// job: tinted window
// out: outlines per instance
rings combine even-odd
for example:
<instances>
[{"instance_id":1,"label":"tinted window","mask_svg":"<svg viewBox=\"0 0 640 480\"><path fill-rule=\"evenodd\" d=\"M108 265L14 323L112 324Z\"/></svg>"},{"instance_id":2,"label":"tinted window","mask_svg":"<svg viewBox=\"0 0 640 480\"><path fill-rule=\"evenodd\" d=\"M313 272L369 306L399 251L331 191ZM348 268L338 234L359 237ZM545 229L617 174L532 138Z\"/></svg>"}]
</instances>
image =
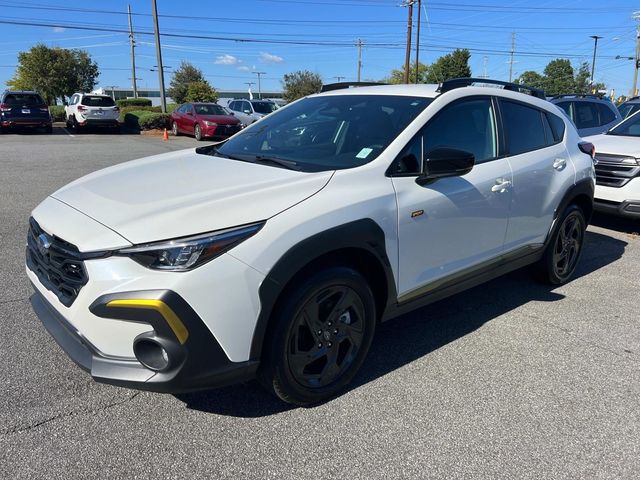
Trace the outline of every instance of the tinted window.
<instances>
[{"instance_id":1,"label":"tinted window","mask_svg":"<svg viewBox=\"0 0 640 480\"><path fill-rule=\"evenodd\" d=\"M422 143L423 137L421 132L413 138L398 156L391 170L393 174L419 174L422 166Z\"/></svg>"},{"instance_id":2,"label":"tinted window","mask_svg":"<svg viewBox=\"0 0 640 480\"><path fill-rule=\"evenodd\" d=\"M453 148L473 153L477 162L497 157L497 147L493 107L490 99L481 98L461 101L448 106L439 112L427 125L424 131L424 151L426 155L434 149L442 147Z\"/></svg>"},{"instance_id":3,"label":"tinted window","mask_svg":"<svg viewBox=\"0 0 640 480\"><path fill-rule=\"evenodd\" d=\"M601 124L599 120L598 104L593 102L574 102L574 121L578 129L591 128L600 126Z\"/></svg>"},{"instance_id":4,"label":"tinted window","mask_svg":"<svg viewBox=\"0 0 640 480\"><path fill-rule=\"evenodd\" d=\"M245 112L252 112L251 104L247 101L243 101L242 104L242 110Z\"/></svg>"},{"instance_id":5,"label":"tinted window","mask_svg":"<svg viewBox=\"0 0 640 480\"><path fill-rule=\"evenodd\" d=\"M524 105L507 101L501 100L501 109L503 124L505 130L508 154L515 155L545 147L547 145L541 111Z\"/></svg>"},{"instance_id":6,"label":"tinted window","mask_svg":"<svg viewBox=\"0 0 640 480\"><path fill-rule=\"evenodd\" d=\"M600 124L603 125L613 122L616 118L616 115L608 105L599 103L597 106L600 112Z\"/></svg>"},{"instance_id":7,"label":"tinted window","mask_svg":"<svg viewBox=\"0 0 640 480\"><path fill-rule=\"evenodd\" d=\"M556 103L555 105L564 111L570 119L571 117L570 110L571 102L559 102L561 103Z\"/></svg>"},{"instance_id":8,"label":"tinted window","mask_svg":"<svg viewBox=\"0 0 640 480\"><path fill-rule=\"evenodd\" d=\"M267 114L271 113L276 110L276 107L274 103L268 102L252 102L253 107L255 112L263 114Z\"/></svg>"},{"instance_id":9,"label":"tinted window","mask_svg":"<svg viewBox=\"0 0 640 480\"><path fill-rule=\"evenodd\" d=\"M93 107L110 107L115 106L115 102L111 97L101 96L84 96L81 102L82 105Z\"/></svg>"},{"instance_id":10,"label":"tinted window","mask_svg":"<svg viewBox=\"0 0 640 480\"><path fill-rule=\"evenodd\" d=\"M608 134L613 135L632 136L636 137L640 136L640 115L634 115L628 117L621 123L608 132Z\"/></svg>"},{"instance_id":11,"label":"tinted window","mask_svg":"<svg viewBox=\"0 0 640 480\"><path fill-rule=\"evenodd\" d=\"M268 160L274 158L296 163L295 167L305 171L317 171L349 168L365 164L375 159L426 107L433 100L428 98L393 95L349 95L345 94L302 99L289 107L272 113L259 122L259 128L250 128L235 135L217 150L220 154L246 161L262 161L269 165Z\"/></svg>"},{"instance_id":12,"label":"tinted window","mask_svg":"<svg viewBox=\"0 0 640 480\"><path fill-rule=\"evenodd\" d=\"M5 104L14 105L42 105L45 103L39 95L35 94L27 94L14 93L6 95L4 102Z\"/></svg>"},{"instance_id":13,"label":"tinted window","mask_svg":"<svg viewBox=\"0 0 640 480\"><path fill-rule=\"evenodd\" d=\"M236 111L238 110L237 101L232 101L231 103L230 101L229 108L232 110Z\"/></svg>"},{"instance_id":14,"label":"tinted window","mask_svg":"<svg viewBox=\"0 0 640 480\"><path fill-rule=\"evenodd\" d=\"M565 129L565 123L561 118L556 115L547 112L546 116L552 131L553 137L555 142L559 142L563 140Z\"/></svg>"},{"instance_id":15,"label":"tinted window","mask_svg":"<svg viewBox=\"0 0 640 480\"><path fill-rule=\"evenodd\" d=\"M195 107L196 113L202 115L227 115L227 113L221 106L214 104L197 104L193 107Z\"/></svg>"}]
</instances>

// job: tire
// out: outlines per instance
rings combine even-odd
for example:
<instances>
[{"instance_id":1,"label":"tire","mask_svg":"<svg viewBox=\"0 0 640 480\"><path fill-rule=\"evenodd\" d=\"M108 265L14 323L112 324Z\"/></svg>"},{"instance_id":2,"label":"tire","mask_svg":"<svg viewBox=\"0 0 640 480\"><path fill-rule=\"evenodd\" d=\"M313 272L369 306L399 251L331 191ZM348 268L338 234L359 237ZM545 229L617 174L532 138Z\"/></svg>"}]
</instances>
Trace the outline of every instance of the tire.
<instances>
[{"instance_id":1,"label":"tire","mask_svg":"<svg viewBox=\"0 0 640 480\"><path fill-rule=\"evenodd\" d=\"M301 406L312 405L333 397L349 383L362 365L369 349L375 332L376 318L375 304L372 292L364 277L357 271L347 267L331 267L312 274L298 282L283 294L284 301L274 311L264 348L258 379L264 387L285 402Z\"/></svg>"},{"instance_id":2,"label":"tire","mask_svg":"<svg viewBox=\"0 0 640 480\"><path fill-rule=\"evenodd\" d=\"M74 116L72 119L74 133L79 134L83 132L83 129L79 124L75 118Z\"/></svg>"},{"instance_id":3,"label":"tire","mask_svg":"<svg viewBox=\"0 0 640 480\"><path fill-rule=\"evenodd\" d=\"M71 119L72 118L67 117L65 122L66 124L66 128L70 129L71 128L73 127L73 123Z\"/></svg>"},{"instance_id":4,"label":"tire","mask_svg":"<svg viewBox=\"0 0 640 480\"><path fill-rule=\"evenodd\" d=\"M178 127L176 121L172 122L171 131L172 129L172 135L177 137L178 135L179 137L179 132Z\"/></svg>"},{"instance_id":5,"label":"tire","mask_svg":"<svg viewBox=\"0 0 640 480\"><path fill-rule=\"evenodd\" d=\"M54 133L53 132L53 128L52 125L49 125L45 127L45 133L50 134Z\"/></svg>"},{"instance_id":6,"label":"tire","mask_svg":"<svg viewBox=\"0 0 640 480\"><path fill-rule=\"evenodd\" d=\"M199 141L203 140L200 124L196 124L194 128L194 135L196 140Z\"/></svg>"},{"instance_id":7,"label":"tire","mask_svg":"<svg viewBox=\"0 0 640 480\"><path fill-rule=\"evenodd\" d=\"M113 129L113 133L116 134L120 134L121 132L121 127L119 123L115 125L114 125Z\"/></svg>"},{"instance_id":8,"label":"tire","mask_svg":"<svg viewBox=\"0 0 640 480\"><path fill-rule=\"evenodd\" d=\"M553 285L561 285L566 283L572 278L580 258L583 249L586 227L585 215L581 208L576 205L570 205L559 218L557 226L554 230L541 260L534 267L534 272L541 282Z\"/></svg>"}]
</instances>

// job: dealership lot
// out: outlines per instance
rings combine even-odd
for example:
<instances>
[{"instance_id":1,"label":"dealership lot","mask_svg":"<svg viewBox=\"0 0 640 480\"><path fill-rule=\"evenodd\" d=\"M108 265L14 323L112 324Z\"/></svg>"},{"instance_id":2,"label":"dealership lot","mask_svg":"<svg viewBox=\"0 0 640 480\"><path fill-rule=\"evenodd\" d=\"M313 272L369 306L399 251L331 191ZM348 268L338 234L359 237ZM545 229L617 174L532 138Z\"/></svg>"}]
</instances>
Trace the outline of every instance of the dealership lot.
<instances>
[{"instance_id":1,"label":"dealership lot","mask_svg":"<svg viewBox=\"0 0 640 480\"><path fill-rule=\"evenodd\" d=\"M0 478L66 477L185 477L195 475L216 478L470 478L637 478L640 473L640 324L637 314L640 258L640 224L598 216L588 231L586 247L575 280L555 290L532 282L526 271L520 271L382 325L363 369L350 390L333 401L311 409L291 409L252 384L180 396L143 393L97 384L67 358L32 313L28 300L31 290L23 270L24 241L29 213L48 193L91 171L134 158L198 145L194 138L178 137L165 142L156 136L93 134L72 135L58 126L52 135L0 135L0 242L4 262L0 276L0 355L3 393L0 397Z\"/></svg>"}]
</instances>

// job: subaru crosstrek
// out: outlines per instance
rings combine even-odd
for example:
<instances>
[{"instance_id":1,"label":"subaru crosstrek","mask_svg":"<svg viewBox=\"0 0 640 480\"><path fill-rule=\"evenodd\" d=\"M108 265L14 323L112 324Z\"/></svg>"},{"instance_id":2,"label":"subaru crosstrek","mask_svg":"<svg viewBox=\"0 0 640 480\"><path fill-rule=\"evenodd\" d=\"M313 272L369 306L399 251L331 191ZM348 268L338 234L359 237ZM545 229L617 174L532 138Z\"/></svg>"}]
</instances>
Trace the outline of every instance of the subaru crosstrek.
<instances>
[{"instance_id":1,"label":"subaru crosstrek","mask_svg":"<svg viewBox=\"0 0 640 480\"><path fill-rule=\"evenodd\" d=\"M310 96L282 108L222 143L159 155L103 169L73 182L47 197L32 213L26 252L27 274L35 289L31 302L40 319L70 357L100 382L160 392L176 392L213 387L255 378L281 399L299 405L312 404L336 394L353 378L365 359L378 323L531 263L541 278L555 285L569 281L577 265L592 209L594 180L591 145L583 144L571 122L549 101L519 92L524 87L507 83L502 89L476 86L468 79L436 85L400 85L341 89Z\"/></svg>"}]
</instances>

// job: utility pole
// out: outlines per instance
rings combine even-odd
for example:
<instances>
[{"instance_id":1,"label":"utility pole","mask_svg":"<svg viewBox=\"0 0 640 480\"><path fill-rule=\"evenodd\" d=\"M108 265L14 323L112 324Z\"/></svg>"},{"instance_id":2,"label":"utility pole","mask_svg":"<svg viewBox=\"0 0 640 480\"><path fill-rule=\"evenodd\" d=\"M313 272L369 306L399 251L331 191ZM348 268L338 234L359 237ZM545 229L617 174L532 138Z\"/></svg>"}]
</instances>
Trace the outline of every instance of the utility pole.
<instances>
[{"instance_id":1,"label":"utility pole","mask_svg":"<svg viewBox=\"0 0 640 480\"><path fill-rule=\"evenodd\" d=\"M362 40L358 38L357 43L358 51L357 72L357 82L360 82L361 80L362 57Z\"/></svg>"},{"instance_id":2,"label":"utility pole","mask_svg":"<svg viewBox=\"0 0 640 480\"><path fill-rule=\"evenodd\" d=\"M640 67L640 25L638 25L636 29L636 49L635 53L634 74L633 84L631 94L631 96L636 96L637 92L637 87L638 71ZM635 11L637 12L633 12L632 18L636 20L640 20L640 11Z\"/></svg>"},{"instance_id":3,"label":"utility pole","mask_svg":"<svg viewBox=\"0 0 640 480\"><path fill-rule=\"evenodd\" d=\"M162 62L162 55L161 51L159 27L158 22L157 5L156 0L152 0L152 14L154 26L154 32L156 47L157 64L158 68L159 78L159 85L161 101L161 107L162 113L166 113L166 100L165 95L164 74L164 70Z\"/></svg>"},{"instance_id":4,"label":"utility pole","mask_svg":"<svg viewBox=\"0 0 640 480\"><path fill-rule=\"evenodd\" d=\"M131 56L132 77L132 81L133 91L134 98L138 98L137 83L136 75L135 54L135 41L132 24L132 18L131 7L132 6L128 5L128 16L129 36Z\"/></svg>"},{"instance_id":5,"label":"utility pole","mask_svg":"<svg viewBox=\"0 0 640 480\"><path fill-rule=\"evenodd\" d=\"M509 71L509 82L512 82L512 76L514 59L515 47L516 33L512 31L512 37L511 48L509 64L510 64Z\"/></svg>"},{"instance_id":6,"label":"utility pole","mask_svg":"<svg viewBox=\"0 0 640 480\"><path fill-rule=\"evenodd\" d=\"M598 40L599 39L604 38L601 36L593 35L589 37L594 39L594 46L593 57L591 75L591 86L593 90L594 84L594 78L595 68L596 56Z\"/></svg>"},{"instance_id":7,"label":"utility pole","mask_svg":"<svg viewBox=\"0 0 640 480\"><path fill-rule=\"evenodd\" d=\"M483 73L482 78L486 79L487 77L488 79L488 72L487 68L488 64L488 56L485 55L483 58Z\"/></svg>"},{"instance_id":8,"label":"utility pole","mask_svg":"<svg viewBox=\"0 0 640 480\"><path fill-rule=\"evenodd\" d=\"M261 75L263 75L267 73L259 71L261 72L254 71L253 73L257 75L258 79L258 91L259 99L262 99L261 94Z\"/></svg>"},{"instance_id":9,"label":"utility pole","mask_svg":"<svg viewBox=\"0 0 640 480\"><path fill-rule=\"evenodd\" d=\"M413 8L414 0L407 0L402 6L408 6L407 36L406 47L405 63L404 70L404 83L407 84L409 83L410 57L411 51L412 27L413 17Z\"/></svg>"},{"instance_id":10,"label":"utility pole","mask_svg":"<svg viewBox=\"0 0 640 480\"><path fill-rule=\"evenodd\" d=\"M417 6L418 12L417 28L416 37L416 48L415 69L415 84L418 84L419 60L420 35L421 11L421 0L417 0L418 4Z\"/></svg>"}]
</instances>

